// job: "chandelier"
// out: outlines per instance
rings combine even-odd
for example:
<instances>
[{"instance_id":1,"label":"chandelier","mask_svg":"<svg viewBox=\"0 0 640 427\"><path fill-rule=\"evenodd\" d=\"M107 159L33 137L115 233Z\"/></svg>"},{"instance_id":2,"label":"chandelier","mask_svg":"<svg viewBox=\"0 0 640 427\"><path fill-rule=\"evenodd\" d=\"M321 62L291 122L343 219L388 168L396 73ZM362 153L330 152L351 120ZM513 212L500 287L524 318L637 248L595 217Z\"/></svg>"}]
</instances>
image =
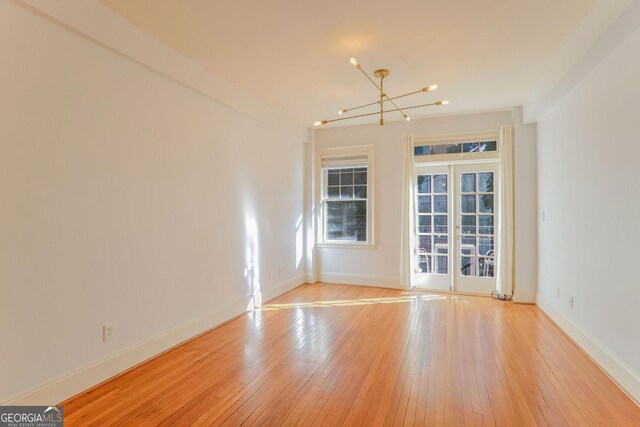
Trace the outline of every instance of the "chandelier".
<instances>
[{"instance_id":1,"label":"chandelier","mask_svg":"<svg viewBox=\"0 0 640 427\"><path fill-rule=\"evenodd\" d=\"M450 104L448 100L438 101L431 103L417 105L401 108L395 103L397 99L420 93L431 92L439 87L434 84L412 92L396 96L390 97L384 92L383 86L385 78L389 76L389 70L385 69L379 69L374 72L374 77L380 80L379 84L364 71L360 63L354 57L350 57L350 61L352 65L362 72L362 74L379 90L379 100L352 108L345 108L338 111L338 115L342 116L345 113L371 106L379 105L379 111L337 118L329 120L323 120L314 122L314 126L319 126L333 122L363 117L378 115L380 116L379 122L380 126L384 126L384 113L399 112L408 123L411 119L410 116L404 112L407 110L431 106L437 106ZM395 108L385 110L384 107L387 101Z\"/></svg>"}]
</instances>

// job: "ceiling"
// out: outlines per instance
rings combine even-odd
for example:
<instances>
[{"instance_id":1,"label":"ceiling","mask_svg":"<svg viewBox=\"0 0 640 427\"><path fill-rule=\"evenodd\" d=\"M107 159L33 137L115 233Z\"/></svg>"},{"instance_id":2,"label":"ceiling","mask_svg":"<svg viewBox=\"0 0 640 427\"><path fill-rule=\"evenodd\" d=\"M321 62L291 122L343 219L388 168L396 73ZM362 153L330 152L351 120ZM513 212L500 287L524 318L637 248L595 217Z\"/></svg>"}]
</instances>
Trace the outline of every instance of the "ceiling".
<instances>
[{"instance_id":1,"label":"ceiling","mask_svg":"<svg viewBox=\"0 0 640 427\"><path fill-rule=\"evenodd\" d=\"M306 0L236 0L230 1L188 0L99 0L106 6L193 60L271 106L280 114L300 124L310 125L317 120L337 117L337 110L376 101L376 89L348 61L354 55L370 74L377 68L388 68L392 74L385 80L385 90L390 96L416 90L433 83L440 85L438 91L406 97L398 103L401 107L444 99L451 100L451 105L411 110L411 118L431 115L503 109L523 104L548 65L593 5L595 0L327 0L313 2ZM373 117L359 120L374 123L378 119ZM386 120L403 119L397 113Z\"/></svg>"}]
</instances>

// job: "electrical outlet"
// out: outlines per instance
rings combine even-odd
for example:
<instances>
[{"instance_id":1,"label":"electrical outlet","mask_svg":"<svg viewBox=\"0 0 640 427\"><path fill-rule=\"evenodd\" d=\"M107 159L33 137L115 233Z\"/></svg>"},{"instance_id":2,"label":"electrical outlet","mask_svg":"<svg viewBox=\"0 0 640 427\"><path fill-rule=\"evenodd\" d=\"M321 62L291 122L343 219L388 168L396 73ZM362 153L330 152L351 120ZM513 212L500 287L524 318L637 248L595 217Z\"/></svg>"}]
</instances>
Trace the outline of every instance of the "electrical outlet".
<instances>
[{"instance_id":1,"label":"electrical outlet","mask_svg":"<svg viewBox=\"0 0 640 427\"><path fill-rule=\"evenodd\" d=\"M570 308L574 309L574 300L573 296L569 296L569 299L568 300Z\"/></svg>"},{"instance_id":2,"label":"electrical outlet","mask_svg":"<svg viewBox=\"0 0 640 427\"><path fill-rule=\"evenodd\" d=\"M115 324L113 323L103 324L103 340L104 342L112 340L115 338Z\"/></svg>"}]
</instances>

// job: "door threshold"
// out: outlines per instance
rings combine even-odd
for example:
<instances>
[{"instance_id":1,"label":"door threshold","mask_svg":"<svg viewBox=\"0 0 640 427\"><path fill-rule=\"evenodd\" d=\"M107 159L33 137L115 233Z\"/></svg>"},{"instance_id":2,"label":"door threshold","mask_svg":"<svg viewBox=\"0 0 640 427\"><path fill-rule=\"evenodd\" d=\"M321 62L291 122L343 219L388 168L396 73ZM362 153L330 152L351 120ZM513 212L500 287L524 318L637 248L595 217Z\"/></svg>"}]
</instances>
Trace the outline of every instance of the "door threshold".
<instances>
[{"instance_id":1,"label":"door threshold","mask_svg":"<svg viewBox=\"0 0 640 427\"><path fill-rule=\"evenodd\" d=\"M480 297L491 298L491 294L483 293L477 293L467 292L455 291L439 290L424 288L413 287L409 289L424 292L435 293L455 295L468 296Z\"/></svg>"}]
</instances>

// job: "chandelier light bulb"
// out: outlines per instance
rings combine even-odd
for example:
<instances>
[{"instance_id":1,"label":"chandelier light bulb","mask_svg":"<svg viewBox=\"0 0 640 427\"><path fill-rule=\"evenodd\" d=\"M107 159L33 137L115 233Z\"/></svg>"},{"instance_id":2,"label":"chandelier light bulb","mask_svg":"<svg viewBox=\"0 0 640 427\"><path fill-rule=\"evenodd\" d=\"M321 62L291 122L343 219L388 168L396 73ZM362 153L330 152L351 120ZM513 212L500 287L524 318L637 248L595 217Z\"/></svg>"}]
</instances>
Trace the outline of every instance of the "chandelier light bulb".
<instances>
[{"instance_id":1,"label":"chandelier light bulb","mask_svg":"<svg viewBox=\"0 0 640 427\"><path fill-rule=\"evenodd\" d=\"M409 116L405 114L404 117L405 121L410 122L411 120L410 116Z\"/></svg>"},{"instance_id":2,"label":"chandelier light bulb","mask_svg":"<svg viewBox=\"0 0 640 427\"><path fill-rule=\"evenodd\" d=\"M347 109L342 109L338 111L338 115L341 115L347 112Z\"/></svg>"},{"instance_id":3,"label":"chandelier light bulb","mask_svg":"<svg viewBox=\"0 0 640 427\"><path fill-rule=\"evenodd\" d=\"M320 121L316 121L315 123L314 121L314 126L319 126L323 123Z\"/></svg>"},{"instance_id":4,"label":"chandelier light bulb","mask_svg":"<svg viewBox=\"0 0 640 427\"><path fill-rule=\"evenodd\" d=\"M438 85L436 84L432 84L434 85L431 85L428 87L429 91L432 91L437 89L438 87Z\"/></svg>"},{"instance_id":5,"label":"chandelier light bulb","mask_svg":"<svg viewBox=\"0 0 640 427\"><path fill-rule=\"evenodd\" d=\"M451 102L448 100L444 100L442 101L438 101L434 104L439 105L447 105Z\"/></svg>"},{"instance_id":6,"label":"chandelier light bulb","mask_svg":"<svg viewBox=\"0 0 640 427\"><path fill-rule=\"evenodd\" d=\"M353 66L358 67L360 66L358 62L355 57L351 57L349 61L350 61L350 62Z\"/></svg>"}]
</instances>

